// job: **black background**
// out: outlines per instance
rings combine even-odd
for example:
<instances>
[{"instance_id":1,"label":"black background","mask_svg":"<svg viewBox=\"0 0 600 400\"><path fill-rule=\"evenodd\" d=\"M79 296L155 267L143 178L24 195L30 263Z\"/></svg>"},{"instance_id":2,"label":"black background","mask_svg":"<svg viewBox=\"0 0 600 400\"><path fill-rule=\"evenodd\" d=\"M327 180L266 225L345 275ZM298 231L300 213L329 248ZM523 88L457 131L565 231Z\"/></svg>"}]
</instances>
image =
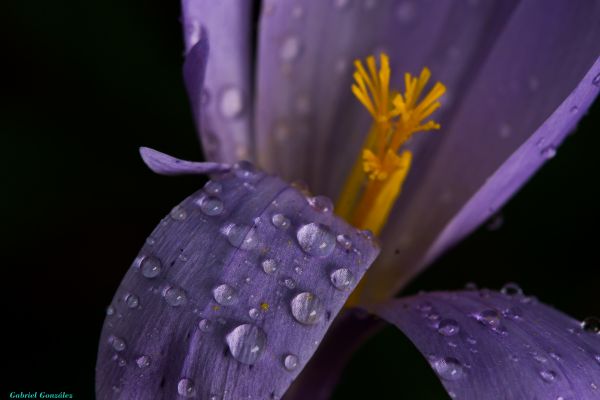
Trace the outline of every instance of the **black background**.
<instances>
[{"instance_id":1,"label":"black background","mask_svg":"<svg viewBox=\"0 0 600 400\"><path fill-rule=\"evenodd\" d=\"M97 341L108 302L149 231L169 209L203 183L199 178L166 178L151 174L137 156L138 145L152 146L184 158L197 159L200 153L181 77L182 43L178 1L104 1L86 2L19 2L11 5L1 28L3 79L0 113L2 164L2 286L3 302L1 399L11 391L63 391L75 393L76 398L92 398ZM600 222L598 178L600 104L596 104L555 156L502 211L503 226L494 232L483 227L422 274L406 291L462 288L467 281L496 289L509 280L519 282L524 290L580 319L588 315L599 315L598 286L600 281L597 226ZM391 327L372 339L352 360L336 393L338 399L357 398L445 398L438 382L410 344Z\"/></svg>"}]
</instances>

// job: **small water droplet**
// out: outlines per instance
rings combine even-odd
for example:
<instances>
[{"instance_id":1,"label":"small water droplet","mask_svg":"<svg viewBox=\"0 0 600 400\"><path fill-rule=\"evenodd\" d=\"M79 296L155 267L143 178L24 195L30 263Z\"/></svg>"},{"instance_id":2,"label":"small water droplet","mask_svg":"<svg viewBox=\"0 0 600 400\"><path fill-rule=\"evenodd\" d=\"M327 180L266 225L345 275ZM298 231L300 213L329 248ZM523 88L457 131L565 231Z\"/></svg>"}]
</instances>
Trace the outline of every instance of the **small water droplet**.
<instances>
[{"instance_id":1,"label":"small water droplet","mask_svg":"<svg viewBox=\"0 0 600 400\"><path fill-rule=\"evenodd\" d=\"M336 289L341 290L346 290L352 285L354 281L354 277L351 271L347 268L340 268L335 270L331 273L330 278L331 282Z\"/></svg>"},{"instance_id":2,"label":"small water droplet","mask_svg":"<svg viewBox=\"0 0 600 400\"><path fill-rule=\"evenodd\" d=\"M216 302L221 305L226 306L231 305L235 303L237 299L236 292L232 287L226 284L221 284L213 289L213 296Z\"/></svg>"},{"instance_id":3,"label":"small water droplet","mask_svg":"<svg viewBox=\"0 0 600 400\"><path fill-rule=\"evenodd\" d=\"M458 323L454 320L452 319L444 319L439 322L438 327L438 332L443 335L446 336L452 336L458 333L460 330Z\"/></svg>"},{"instance_id":4,"label":"small water droplet","mask_svg":"<svg viewBox=\"0 0 600 400\"><path fill-rule=\"evenodd\" d=\"M142 355L136 359L136 363L139 368L144 368L148 367L151 363L151 357L150 357L146 355Z\"/></svg>"},{"instance_id":5,"label":"small water droplet","mask_svg":"<svg viewBox=\"0 0 600 400\"><path fill-rule=\"evenodd\" d=\"M280 229L287 229L290 225L291 223L289 219L282 214L277 213L279 214L274 214L271 219L272 224L276 227Z\"/></svg>"},{"instance_id":6,"label":"small water droplet","mask_svg":"<svg viewBox=\"0 0 600 400\"><path fill-rule=\"evenodd\" d=\"M548 358L543 355L536 352L532 352L531 354L533 359L538 362L541 363L546 363L548 362Z\"/></svg>"},{"instance_id":7,"label":"small water droplet","mask_svg":"<svg viewBox=\"0 0 600 400\"><path fill-rule=\"evenodd\" d=\"M291 278L286 278L281 282L289 289L293 289L297 286L296 285L295 281Z\"/></svg>"},{"instance_id":8,"label":"small water droplet","mask_svg":"<svg viewBox=\"0 0 600 400\"><path fill-rule=\"evenodd\" d=\"M294 271L298 274L302 274L303 270L302 267L298 266L297 265L294 269Z\"/></svg>"},{"instance_id":9,"label":"small water droplet","mask_svg":"<svg viewBox=\"0 0 600 400\"><path fill-rule=\"evenodd\" d=\"M464 369L458 360L452 357L439 358L437 357L430 357L430 362L433 368L439 376L443 379L452 381L460 379L465 375Z\"/></svg>"},{"instance_id":10,"label":"small water droplet","mask_svg":"<svg viewBox=\"0 0 600 400\"><path fill-rule=\"evenodd\" d=\"M258 236L256 232L255 228L248 226L242 225L238 225L231 223L224 226L221 231L227 238L230 244L235 247L244 250L251 250L257 247L258 243Z\"/></svg>"},{"instance_id":11,"label":"small water droplet","mask_svg":"<svg viewBox=\"0 0 600 400\"><path fill-rule=\"evenodd\" d=\"M112 316L114 314L115 310L113 306L108 306L106 310L106 315L108 316Z\"/></svg>"},{"instance_id":12,"label":"small water droplet","mask_svg":"<svg viewBox=\"0 0 600 400\"><path fill-rule=\"evenodd\" d=\"M551 159L555 157L557 152L555 147L551 146L544 148L541 152L542 157L543 157L546 159Z\"/></svg>"},{"instance_id":13,"label":"small water droplet","mask_svg":"<svg viewBox=\"0 0 600 400\"><path fill-rule=\"evenodd\" d=\"M218 198L213 196L203 196L195 202L200 208L203 213L208 216L216 216L222 214L224 209L224 205L222 201Z\"/></svg>"},{"instance_id":14,"label":"small water droplet","mask_svg":"<svg viewBox=\"0 0 600 400\"><path fill-rule=\"evenodd\" d=\"M475 317L479 322L492 328L497 328L500 324L500 316L496 310L489 309L483 311L480 313L475 315Z\"/></svg>"},{"instance_id":15,"label":"small water droplet","mask_svg":"<svg viewBox=\"0 0 600 400\"><path fill-rule=\"evenodd\" d=\"M555 381L556 377L557 377L556 372L555 372L551 370L543 370L539 372L540 375L543 380L550 383L551 382Z\"/></svg>"},{"instance_id":16,"label":"small water droplet","mask_svg":"<svg viewBox=\"0 0 600 400\"><path fill-rule=\"evenodd\" d=\"M170 217L174 220L178 221L182 221L186 219L187 217L187 213L185 209L178 205L173 208L170 213Z\"/></svg>"},{"instance_id":17,"label":"small water droplet","mask_svg":"<svg viewBox=\"0 0 600 400\"><path fill-rule=\"evenodd\" d=\"M189 398L194 397L196 394L196 390L194 384L194 383L191 379L185 378L183 378L179 380L177 388L178 392L178 394L184 397Z\"/></svg>"},{"instance_id":18,"label":"small water droplet","mask_svg":"<svg viewBox=\"0 0 600 400\"><path fill-rule=\"evenodd\" d=\"M244 107L244 101L242 92L237 88L233 87L229 87L224 90L221 94L220 103L220 110L222 115L227 118L235 118L239 116L242 112Z\"/></svg>"},{"instance_id":19,"label":"small water droplet","mask_svg":"<svg viewBox=\"0 0 600 400\"><path fill-rule=\"evenodd\" d=\"M183 289L175 287L169 287L164 290L163 296L168 305L175 307L181 306L185 304L187 299L185 291Z\"/></svg>"},{"instance_id":20,"label":"small water droplet","mask_svg":"<svg viewBox=\"0 0 600 400\"><path fill-rule=\"evenodd\" d=\"M475 338L468 336L466 339L466 340L469 344L473 345L477 344L477 340Z\"/></svg>"},{"instance_id":21,"label":"small water droplet","mask_svg":"<svg viewBox=\"0 0 600 400\"><path fill-rule=\"evenodd\" d=\"M280 56L283 61L290 62L297 58L300 53L301 49L301 43L299 39L295 36L289 36L283 40L280 50Z\"/></svg>"},{"instance_id":22,"label":"small water droplet","mask_svg":"<svg viewBox=\"0 0 600 400\"><path fill-rule=\"evenodd\" d=\"M289 371L293 371L297 367L298 363L298 358L297 356L292 354L288 354L284 359L284 365L285 369Z\"/></svg>"},{"instance_id":23,"label":"small water droplet","mask_svg":"<svg viewBox=\"0 0 600 400\"><path fill-rule=\"evenodd\" d=\"M316 324L320 319L324 310L318 297L310 292L302 292L294 297L291 302L291 308L292 314L297 321L303 324L311 325L312 324Z\"/></svg>"},{"instance_id":24,"label":"small water droplet","mask_svg":"<svg viewBox=\"0 0 600 400\"><path fill-rule=\"evenodd\" d=\"M204 332L208 332L212 331L213 327L213 322L207 319L203 319L199 321L198 326L200 330Z\"/></svg>"},{"instance_id":25,"label":"small water droplet","mask_svg":"<svg viewBox=\"0 0 600 400\"><path fill-rule=\"evenodd\" d=\"M592 83L596 86L600 86L600 73L599 73L593 78Z\"/></svg>"},{"instance_id":26,"label":"small water droplet","mask_svg":"<svg viewBox=\"0 0 600 400\"><path fill-rule=\"evenodd\" d=\"M233 357L238 361L245 364L254 364L262 353L267 343L267 339L263 330L251 324L243 324L238 326L226 335L226 342Z\"/></svg>"},{"instance_id":27,"label":"small water droplet","mask_svg":"<svg viewBox=\"0 0 600 400\"><path fill-rule=\"evenodd\" d=\"M140 263L140 268L143 276L147 278L153 278L159 275L161 271L161 261L157 258L152 256L148 256L143 258Z\"/></svg>"},{"instance_id":28,"label":"small water droplet","mask_svg":"<svg viewBox=\"0 0 600 400\"><path fill-rule=\"evenodd\" d=\"M130 308L134 308L138 307L139 303L139 297L133 294L128 294L127 296L126 294L125 301L126 305Z\"/></svg>"},{"instance_id":29,"label":"small water droplet","mask_svg":"<svg viewBox=\"0 0 600 400\"><path fill-rule=\"evenodd\" d=\"M503 312L503 316L510 319L515 320L522 320L522 312L520 308L516 307L512 307L505 309Z\"/></svg>"},{"instance_id":30,"label":"small water droplet","mask_svg":"<svg viewBox=\"0 0 600 400\"><path fill-rule=\"evenodd\" d=\"M333 210L333 204L331 200L327 197L325 196L316 196L308 199L309 204L317 211L323 213L331 213Z\"/></svg>"},{"instance_id":31,"label":"small water droplet","mask_svg":"<svg viewBox=\"0 0 600 400\"><path fill-rule=\"evenodd\" d=\"M261 262L261 264L262 268L265 273L270 274L274 273L277 269L277 264L275 260L271 259L266 259Z\"/></svg>"},{"instance_id":32,"label":"small water droplet","mask_svg":"<svg viewBox=\"0 0 600 400\"><path fill-rule=\"evenodd\" d=\"M222 184L218 182L210 180L208 181L207 181L203 188L204 192L210 195L216 196L217 195L221 194L223 190Z\"/></svg>"},{"instance_id":33,"label":"small water droplet","mask_svg":"<svg viewBox=\"0 0 600 400\"><path fill-rule=\"evenodd\" d=\"M261 175L256 167L251 162L244 160L238 162L233 165L232 170L236 176L244 180L251 181L255 181L259 179Z\"/></svg>"},{"instance_id":34,"label":"small water droplet","mask_svg":"<svg viewBox=\"0 0 600 400\"><path fill-rule=\"evenodd\" d=\"M111 336L109 340L112 346L115 351L120 352L126 349L126 342L122 338L114 336Z\"/></svg>"},{"instance_id":35,"label":"small water droplet","mask_svg":"<svg viewBox=\"0 0 600 400\"><path fill-rule=\"evenodd\" d=\"M353 244L352 243L350 239L346 235L342 234L341 234L336 237L337 244L338 243L343 248L347 250L349 250L351 249Z\"/></svg>"},{"instance_id":36,"label":"small water droplet","mask_svg":"<svg viewBox=\"0 0 600 400\"><path fill-rule=\"evenodd\" d=\"M519 285L515 283L511 282L509 282L504 285L501 289L501 293L505 295L510 297L523 295L523 292Z\"/></svg>"},{"instance_id":37,"label":"small water droplet","mask_svg":"<svg viewBox=\"0 0 600 400\"><path fill-rule=\"evenodd\" d=\"M248 313L250 317L250 318L254 319L258 319L260 315L260 312L255 308L251 308Z\"/></svg>"},{"instance_id":38,"label":"small water droplet","mask_svg":"<svg viewBox=\"0 0 600 400\"><path fill-rule=\"evenodd\" d=\"M302 249L308 254L319 257L325 257L330 255L334 249L336 241L334 235L330 232L328 228L320 224L314 223L310 223L302 226L297 232L297 239Z\"/></svg>"},{"instance_id":39,"label":"small water droplet","mask_svg":"<svg viewBox=\"0 0 600 400\"><path fill-rule=\"evenodd\" d=\"M146 244L150 245L148 246L153 246L156 242L155 238L154 238L151 236L149 236L146 240Z\"/></svg>"},{"instance_id":40,"label":"small water droplet","mask_svg":"<svg viewBox=\"0 0 600 400\"><path fill-rule=\"evenodd\" d=\"M600 319L596 317L592 316L584 319L581 323L581 327L584 331L597 334L600 333Z\"/></svg>"}]
</instances>

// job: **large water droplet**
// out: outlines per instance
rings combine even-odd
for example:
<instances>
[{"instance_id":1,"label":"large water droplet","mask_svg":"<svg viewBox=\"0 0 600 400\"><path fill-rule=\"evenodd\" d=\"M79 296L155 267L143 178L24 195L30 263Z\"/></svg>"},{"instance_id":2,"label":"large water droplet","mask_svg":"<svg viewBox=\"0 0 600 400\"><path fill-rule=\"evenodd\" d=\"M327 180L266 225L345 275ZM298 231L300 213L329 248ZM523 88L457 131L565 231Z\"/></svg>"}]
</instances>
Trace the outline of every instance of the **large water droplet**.
<instances>
[{"instance_id":1,"label":"large water droplet","mask_svg":"<svg viewBox=\"0 0 600 400\"><path fill-rule=\"evenodd\" d=\"M136 359L136 363L139 368L144 368L148 367L151 363L151 357L150 357L146 355L142 355Z\"/></svg>"},{"instance_id":2,"label":"large water droplet","mask_svg":"<svg viewBox=\"0 0 600 400\"><path fill-rule=\"evenodd\" d=\"M439 358L437 357L430 357L430 362L433 368L440 377L445 380L450 380L452 381L460 379L465 375L464 369L458 360L452 357Z\"/></svg>"},{"instance_id":3,"label":"large water droplet","mask_svg":"<svg viewBox=\"0 0 600 400\"><path fill-rule=\"evenodd\" d=\"M551 382L555 381L555 380L557 376L556 372L555 372L551 370L541 370L539 374L543 380L550 383Z\"/></svg>"},{"instance_id":4,"label":"large water droplet","mask_svg":"<svg viewBox=\"0 0 600 400\"><path fill-rule=\"evenodd\" d=\"M333 271L330 276L331 281L334 287L339 290L346 290L352 285L354 281L354 277L351 271L347 268L341 268Z\"/></svg>"},{"instance_id":5,"label":"large water droplet","mask_svg":"<svg viewBox=\"0 0 600 400\"><path fill-rule=\"evenodd\" d=\"M178 383L178 388L177 386L178 394L184 397L189 398L194 397L196 394L196 388L195 390L194 382L190 379L186 378L182 378Z\"/></svg>"},{"instance_id":6,"label":"large water droplet","mask_svg":"<svg viewBox=\"0 0 600 400\"><path fill-rule=\"evenodd\" d=\"M213 294L215 301L221 305L225 306L234 304L237 299L236 295L236 291L230 286L226 284L221 284L213 289Z\"/></svg>"},{"instance_id":7,"label":"large water droplet","mask_svg":"<svg viewBox=\"0 0 600 400\"><path fill-rule=\"evenodd\" d=\"M284 365L285 369L289 371L293 371L297 367L298 363L298 358L297 356L292 354L288 354L284 359Z\"/></svg>"},{"instance_id":8,"label":"large water droplet","mask_svg":"<svg viewBox=\"0 0 600 400\"><path fill-rule=\"evenodd\" d=\"M229 87L221 93L220 106L220 110L223 116L229 118L233 118L238 117L242 113L244 106L244 102L242 92L237 88L233 87Z\"/></svg>"},{"instance_id":9,"label":"large water droplet","mask_svg":"<svg viewBox=\"0 0 600 400\"><path fill-rule=\"evenodd\" d=\"M319 257L325 257L331 254L334 249L336 240L334 236L327 227L316 223L310 223L302 226L297 232L297 238L300 245L305 252L311 255Z\"/></svg>"},{"instance_id":10,"label":"large water droplet","mask_svg":"<svg viewBox=\"0 0 600 400\"><path fill-rule=\"evenodd\" d=\"M333 204L331 200L327 197L325 196L316 196L308 199L309 204L316 210L319 212L324 213L331 213L333 210Z\"/></svg>"},{"instance_id":11,"label":"large water droplet","mask_svg":"<svg viewBox=\"0 0 600 400\"><path fill-rule=\"evenodd\" d=\"M519 296L523 294L523 292L519 285L511 282L506 284L501 288L501 293L507 296L511 297L515 296Z\"/></svg>"},{"instance_id":12,"label":"large water droplet","mask_svg":"<svg viewBox=\"0 0 600 400\"><path fill-rule=\"evenodd\" d=\"M250 324L242 324L233 329L226 337L226 342L233 357L240 362L246 364L254 364L262 353L266 345L267 339L265 334L262 329Z\"/></svg>"},{"instance_id":13,"label":"large water droplet","mask_svg":"<svg viewBox=\"0 0 600 400\"><path fill-rule=\"evenodd\" d=\"M581 323L581 327L584 331L592 333L600 333L600 318L592 316L584 319Z\"/></svg>"},{"instance_id":14,"label":"large water droplet","mask_svg":"<svg viewBox=\"0 0 600 400\"><path fill-rule=\"evenodd\" d=\"M214 181L211 180L207 181L203 188L204 192L206 192L206 193L214 196L218 195L222 193L223 188L221 183Z\"/></svg>"},{"instance_id":15,"label":"large water droplet","mask_svg":"<svg viewBox=\"0 0 600 400\"><path fill-rule=\"evenodd\" d=\"M297 58L301 50L301 43L299 39L295 36L289 36L283 40L280 50L280 56L283 61L290 62Z\"/></svg>"},{"instance_id":16,"label":"large water droplet","mask_svg":"<svg viewBox=\"0 0 600 400\"><path fill-rule=\"evenodd\" d=\"M187 213L185 209L178 205L173 208L170 213L170 217L174 220L178 221L182 221L186 219L187 217Z\"/></svg>"},{"instance_id":17,"label":"large water droplet","mask_svg":"<svg viewBox=\"0 0 600 400\"><path fill-rule=\"evenodd\" d=\"M126 349L126 342L122 338L114 336L113 336L109 339L114 350L118 352L122 351Z\"/></svg>"},{"instance_id":18,"label":"large water droplet","mask_svg":"<svg viewBox=\"0 0 600 400\"><path fill-rule=\"evenodd\" d=\"M260 315L260 314L259 310L255 308L251 308L248 313L249 317L253 319L258 319Z\"/></svg>"},{"instance_id":19,"label":"large water droplet","mask_svg":"<svg viewBox=\"0 0 600 400\"><path fill-rule=\"evenodd\" d=\"M183 289L175 287L169 287L165 289L163 294L165 301L170 305L174 307L181 306L185 304L187 299L185 291Z\"/></svg>"},{"instance_id":20,"label":"large water droplet","mask_svg":"<svg viewBox=\"0 0 600 400\"><path fill-rule=\"evenodd\" d=\"M130 308L134 308L138 307L139 303L139 299L136 295L132 294L128 294L127 296L126 294L125 301L126 305Z\"/></svg>"},{"instance_id":21,"label":"large water droplet","mask_svg":"<svg viewBox=\"0 0 600 400\"><path fill-rule=\"evenodd\" d=\"M230 244L235 247L245 250L251 250L257 247L258 243L258 237L255 229L252 227L244 225L238 225L230 223L224 226L221 231L227 238Z\"/></svg>"},{"instance_id":22,"label":"large water droplet","mask_svg":"<svg viewBox=\"0 0 600 400\"><path fill-rule=\"evenodd\" d=\"M200 208L203 213L208 216L216 216L222 214L224 209L224 205L222 201L218 198L213 196L203 196L195 202Z\"/></svg>"},{"instance_id":23,"label":"large water droplet","mask_svg":"<svg viewBox=\"0 0 600 400\"><path fill-rule=\"evenodd\" d=\"M289 219L282 214L277 213L279 214L274 214L271 219L272 224L276 227L280 229L287 229L290 225L291 223Z\"/></svg>"},{"instance_id":24,"label":"large water droplet","mask_svg":"<svg viewBox=\"0 0 600 400\"><path fill-rule=\"evenodd\" d=\"M140 268L143 276L147 278L153 278L159 275L161 271L161 261L157 258L152 256L148 256L143 258L140 264Z\"/></svg>"},{"instance_id":25,"label":"large water droplet","mask_svg":"<svg viewBox=\"0 0 600 400\"><path fill-rule=\"evenodd\" d=\"M266 259L261 262L261 264L262 268L265 273L270 274L274 273L277 269L277 264L275 260L271 259Z\"/></svg>"},{"instance_id":26,"label":"large water droplet","mask_svg":"<svg viewBox=\"0 0 600 400\"><path fill-rule=\"evenodd\" d=\"M493 328L497 328L500 324L500 316L496 310L489 309L483 311L480 313L475 315L476 319L483 324Z\"/></svg>"},{"instance_id":27,"label":"large water droplet","mask_svg":"<svg viewBox=\"0 0 600 400\"><path fill-rule=\"evenodd\" d=\"M309 292L303 292L294 297L291 302L291 308L292 314L297 321L303 324L317 324L323 313L323 307L317 296Z\"/></svg>"},{"instance_id":28,"label":"large water droplet","mask_svg":"<svg viewBox=\"0 0 600 400\"><path fill-rule=\"evenodd\" d=\"M443 335L446 336L452 336L458 333L460 330L458 323L454 320L452 319L444 319L439 322L438 327L438 332Z\"/></svg>"}]
</instances>

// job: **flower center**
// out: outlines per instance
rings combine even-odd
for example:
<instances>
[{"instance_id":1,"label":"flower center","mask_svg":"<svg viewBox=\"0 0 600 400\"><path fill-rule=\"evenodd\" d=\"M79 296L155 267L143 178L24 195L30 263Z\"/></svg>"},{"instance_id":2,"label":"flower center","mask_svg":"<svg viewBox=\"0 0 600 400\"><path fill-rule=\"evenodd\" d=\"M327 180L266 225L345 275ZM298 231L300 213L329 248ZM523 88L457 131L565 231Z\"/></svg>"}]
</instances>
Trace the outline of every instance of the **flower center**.
<instances>
[{"instance_id":1,"label":"flower center","mask_svg":"<svg viewBox=\"0 0 600 400\"><path fill-rule=\"evenodd\" d=\"M371 230L375 235L379 235L395 202L398 197L411 165L412 153L408 150L403 149L403 145L417 132L439 129L440 125L432 120L427 120L440 105L439 98L445 93L445 86L438 81L422 99L421 98L431 74L428 68L424 67L418 77L405 73L405 94L390 90L390 68L387 54L381 53L378 71L375 56L366 57L366 69L360 60L355 61L354 83L352 87L352 92L370 113L373 119L373 123L363 145L361 153L355 162L336 205L337 213L343 218L358 228Z\"/></svg>"}]
</instances>

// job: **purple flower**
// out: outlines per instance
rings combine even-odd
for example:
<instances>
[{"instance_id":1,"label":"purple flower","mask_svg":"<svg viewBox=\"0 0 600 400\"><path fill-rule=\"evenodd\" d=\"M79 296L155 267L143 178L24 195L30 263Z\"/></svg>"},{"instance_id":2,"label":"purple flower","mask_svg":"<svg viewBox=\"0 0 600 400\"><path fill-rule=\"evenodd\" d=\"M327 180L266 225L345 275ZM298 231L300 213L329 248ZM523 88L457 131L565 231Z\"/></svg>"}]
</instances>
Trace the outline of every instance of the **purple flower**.
<instances>
[{"instance_id":1,"label":"purple flower","mask_svg":"<svg viewBox=\"0 0 600 400\"><path fill-rule=\"evenodd\" d=\"M184 397L205 399L280 398L311 357L353 289L361 282L360 305L399 327L424 354L452 397L477 399L520 398L592 398L600 396L600 320L578 322L522 294L518 286L508 286L500 293L485 291L426 294L402 300L388 300L431 261L490 217L555 151L600 91L600 3L559 1L501 2L486 1L438 2L352 0L264 1L256 24L251 1L182 0L186 51L184 74L196 122L208 163L182 161L144 147L141 155L153 171L165 174L211 174L212 181L173 209L150 236L120 286L110 306L100 342L97 369L97 398L147 399ZM392 159L389 165L410 170L389 216L378 208L365 208L385 216L380 238L381 254L367 273L379 250L373 237L334 216L332 203L325 197L307 195L305 187L285 183L302 179L315 191L339 199L364 144L371 120L360 104L367 106L377 131L381 115L363 99L358 103L351 94L352 61L376 53L389 54L392 87L400 87L398 71L417 72L426 65L447 90L437 117L442 131L401 142L411 154L406 164ZM408 117L411 80L407 79L404 105L391 100L394 94L381 89L389 77L381 57L379 106L401 121ZM369 179L383 181L396 170L386 170L384 157L362 152ZM309 387L289 394L290 398L327 398ZM285 180L266 174L239 159L248 159ZM386 191L378 186L376 196Z\"/></svg>"}]
</instances>

